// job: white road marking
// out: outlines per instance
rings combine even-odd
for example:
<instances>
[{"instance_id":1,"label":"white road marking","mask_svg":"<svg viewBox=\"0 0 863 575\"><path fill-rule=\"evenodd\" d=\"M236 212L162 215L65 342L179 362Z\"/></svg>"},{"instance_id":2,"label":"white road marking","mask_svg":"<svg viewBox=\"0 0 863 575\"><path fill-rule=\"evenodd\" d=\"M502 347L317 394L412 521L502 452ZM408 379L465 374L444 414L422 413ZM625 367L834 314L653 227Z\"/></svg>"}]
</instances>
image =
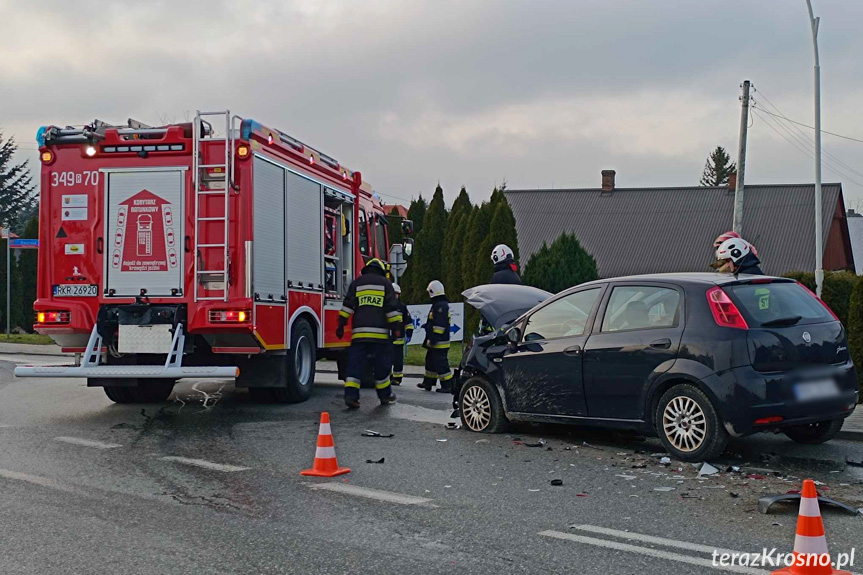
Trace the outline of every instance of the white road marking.
<instances>
[{"instance_id":1,"label":"white road marking","mask_svg":"<svg viewBox=\"0 0 863 575\"><path fill-rule=\"evenodd\" d=\"M68 493L76 493L76 491L57 482L48 478L26 474L24 473L8 470L0 469L0 477L15 480L27 482L38 486L52 489Z\"/></svg>"},{"instance_id":2,"label":"white road marking","mask_svg":"<svg viewBox=\"0 0 863 575\"><path fill-rule=\"evenodd\" d=\"M714 564L712 560L697 557L693 557L670 552L622 543L556 531L549 530L538 533L542 536L565 540L611 549L635 553L661 559L724 571L749 575L770 575L769 571L733 565L723 566Z\"/></svg>"},{"instance_id":3,"label":"white road marking","mask_svg":"<svg viewBox=\"0 0 863 575\"><path fill-rule=\"evenodd\" d=\"M369 488L345 483L330 482L330 483L309 484L312 489L319 489L367 498L385 502L407 505L422 505L429 504L432 500L430 499Z\"/></svg>"},{"instance_id":4,"label":"white road marking","mask_svg":"<svg viewBox=\"0 0 863 575\"><path fill-rule=\"evenodd\" d=\"M160 459L173 462L200 467L216 471L227 472L234 472L243 471L251 469L250 467L237 466L225 464L221 464L199 459L195 459L175 456L165 456L160 458Z\"/></svg>"},{"instance_id":5,"label":"white road marking","mask_svg":"<svg viewBox=\"0 0 863 575\"><path fill-rule=\"evenodd\" d=\"M727 553L731 554L735 553L740 554L741 552L698 544L629 532L596 526L590 525L573 525L569 528L578 530L607 535L618 538L670 547L711 554L715 551L720 554Z\"/></svg>"},{"instance_id":6,"label":"white road marking","mask_svg":"<svg viewBox=\"0 0 863 575\"><path fill-rule=\"evenodd\" d=\"M55 437L54 440L66 443L101 449L110 449L123 447L119 444L108 443L85 439L81 438L61 436L62 437Z\"/></svg>"}]
</instances>

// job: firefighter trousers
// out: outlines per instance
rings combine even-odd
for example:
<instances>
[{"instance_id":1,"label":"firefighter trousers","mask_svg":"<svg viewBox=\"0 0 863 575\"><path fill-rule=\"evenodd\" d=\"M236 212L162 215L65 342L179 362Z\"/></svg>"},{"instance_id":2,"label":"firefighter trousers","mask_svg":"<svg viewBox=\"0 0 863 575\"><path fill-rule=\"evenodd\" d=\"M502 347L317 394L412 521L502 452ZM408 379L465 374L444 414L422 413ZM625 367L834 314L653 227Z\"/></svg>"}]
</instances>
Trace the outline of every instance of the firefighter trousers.
<instances>
[{"instance_id":1,"label":"firefighter trousers","mask_svg":"<svg viewBox=\"0 0 863 575\"><path fill-rule=\"evenodd\" d=\"M453 374L450 369L448 359L448 349L433 349L427 349L426 355L424 380L421 386L430 389L440 380L442 389L449 389L452 383Z\"/></svg>"},{"instance_id":2,"label":"firefighter trousers","mask_svg":"<svg viewBox=\"0 0 863 575\"><path fill-rule=\"evenodd\" d=\"M404 361L406 346L405 339L394 341L392 345L392 383L395 385L400 385L403 379Z\"/></svg>"},{"instance_id":3,"label":"firefighter trousers","mask_svg":"<svg viewBox=\"0 0 863 575\"><path fill-rule=\"evenodd\" d=\"M378 397L382 399L393 395L390 383L390 374L392 366L391 359L391 350L392 344L388 341L381 342L352 342L348 351L348 359L346 368L345 391L345 399L359 400L361 382L368 362L373 362L375 385Z\"/></svg>"}]
</instances>

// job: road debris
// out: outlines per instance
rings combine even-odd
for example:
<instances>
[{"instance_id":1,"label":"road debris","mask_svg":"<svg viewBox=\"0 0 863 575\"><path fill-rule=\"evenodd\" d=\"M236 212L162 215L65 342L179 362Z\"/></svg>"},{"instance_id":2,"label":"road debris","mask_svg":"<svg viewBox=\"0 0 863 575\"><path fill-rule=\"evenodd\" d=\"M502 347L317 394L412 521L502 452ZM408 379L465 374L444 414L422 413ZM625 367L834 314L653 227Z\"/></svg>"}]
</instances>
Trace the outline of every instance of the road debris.
<instances>
[{"instance_id":1,"label":"road debris","mask_svg":"<svg viewBox=\"0 0 863 575\"><path fill-rule=\"evenodd\" d=\"M665 466L670 466L671 462L671 461L670 457L661 457L659 464Z\"/></svg>"},{"instance_id":2,"label":"road debris","mask_svg":"<svg viewBox=\"0 0 863 575\"><path fill-rule=\"evenodd\" d=\"M476 444L482 444L489 443L489 440L485 439L480 439L475 441Z\"/></svg>"},{"instance_id":3,"label":"road debris","mask_svg":"<svg viewBox=\"0 0 863 575\"><path fill-rule=\"evenodd\" d=\"M712 475L719 473L719 469L716 467L706 462L702 462L698 467L698 476L699 478Z\"/></svg>"},{"instance_id":4,"label":"road debris","mask_svg":"<svg viewBox=\"0 0 863 575\"><path fill-rule=\"evenodd\" d=\"M632 475L628 475L618 474L615 476L623 479L629 481L637 479L637 477Z\"/></svg>"},{"instance_id":5,"label":"road debris","mask_svg":"<svg viewBox=\"0 0 863 575\"><path fill-rule=\"evenodd\" d=\"M553 486L562 486L563 484L563 480L561 479L554 479L550 481L550 484Z\"/></svg>"},{"instance_id":6,"label":"road debris","mask_svg":"<svg viewBox=\"0 0 863 575\"><path fill-rule=\"evenodd\" d=\"M855 467L863 467L863 460L859 461L855 461L846 456L846 464Z\"/></svg>"},{"instance_id":7,"label":"road debris","mask_svg":"<svg viewBox=\"0 0 863 575\"><path fill-rule=\"evenodd\" d=\"M528 489L529 492L538 492L541 490L537 489Z\"/></svg>"},{"instance_id":8,"label":"road debris","mask_svg":"<svg viewBox=\"0 0 863 575\"><path fill-rule=\"evenodd\" d=\"M654 488L654 491L661 492L668 492L672 491L676 489L675 487L658 487Z\"/></svg>"},{"instance_id":9,"label":"road debris","mask_svg":"<svg viewBox=\"0 0 863 575\"><path fill-rule=\"evenodd\" d=\"M366 429L362 434L362 436L369 437L390 438L395 436L391 433L387 434L383 434L379 432L372 430Z\"/></svg>"},{"instance_id":10,"label":"road debris","mask_svg":"<svg viewBox=\"0 0 863 575\"><path fill-rule=\"evenodd\" d=\"M445 439L436 439L437 442L447 442L447 439L443 438Z\"/></svg>"},{"instance_id":11,"label":"road debris","mask_svg":"<svg viewBox=\"0 0 863 575\"><path fill-rule=\"evenodd\" d=\"M527 447L542 447L547 442L543 439L539 439L537 442L531 443L526 442L522 442L523 445Z\"/></svg>"},{"instance_id":12,"label":"road debris","mask_svg":"<svg viewBox=\"0 0 863 575\"><path fill-rule=\"evenodd\" d=\"M458 429L461 427L460 423L451 421L446 423L446 428L449 429Z\"/></svg>"},{"instance_id":13,"label":"road debris","mask_svg":"<svg viewBox=\"0 0 863 575\"><path fill-rule=\"evenodd\" d=\"M779 495L761 497L758 501L758 509L763 514L767 514L770 507L777 502L799 502L802 495L798 492ZM844 511L852 515L858 515L858 510L848 505L822 496L818 496L818 500L819 504L827 505Z\"/></svg>"},{"instance_id":14,"label":"road debris","mask_svg":"<svg viewBox=\"0 0 863 575\"><path fill-rule=\"evenodd\" d=\"M589 497L587 493L579 493L575 495L577 496L575 497L585 498Z\"/></svg>"},{"instance_id":15,"label":"road debris","mask_svg":"<svg viewBox=\"0 0 863 575\"><path fill-rule=\"evenodd\" d=\"M371 464L381 464L385 463L385 458L383 457L378 460L372 460L368 459L367 458L366 463Z\"/></svg>"}]
</instances>

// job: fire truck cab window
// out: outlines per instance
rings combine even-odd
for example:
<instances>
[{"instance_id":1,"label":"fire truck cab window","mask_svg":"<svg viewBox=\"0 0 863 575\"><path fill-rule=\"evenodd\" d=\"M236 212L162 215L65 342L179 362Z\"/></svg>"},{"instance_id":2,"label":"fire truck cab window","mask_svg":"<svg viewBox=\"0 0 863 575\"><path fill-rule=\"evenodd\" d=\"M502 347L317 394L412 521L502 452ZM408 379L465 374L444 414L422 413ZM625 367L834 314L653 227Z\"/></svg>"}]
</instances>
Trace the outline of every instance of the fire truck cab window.
<instances>
[{"instance_id":1,"label":"fire truck cab window","mask_svg":"<svg viewBox=\"0 0 863 575\"><path fill-rule=\"evenodd\" d=\"M374 221L375 223L375 233L376 253L377 257L386 260L388 259L385 227L384 223L380 217L375 217Z\"/></svg>"},{"instance_id":2,"label":"fire truck cab window","mask_svg":"<svg viewBox=\"0 0 863 575\"><path fill-rule=\"evenodd\" d=\"M366 214L364 210L360 209L358 219L359 223L358 228L359 247L360 251L363 256L369 256L370 254L369 238Z\"/></svg>"}]
</instances>

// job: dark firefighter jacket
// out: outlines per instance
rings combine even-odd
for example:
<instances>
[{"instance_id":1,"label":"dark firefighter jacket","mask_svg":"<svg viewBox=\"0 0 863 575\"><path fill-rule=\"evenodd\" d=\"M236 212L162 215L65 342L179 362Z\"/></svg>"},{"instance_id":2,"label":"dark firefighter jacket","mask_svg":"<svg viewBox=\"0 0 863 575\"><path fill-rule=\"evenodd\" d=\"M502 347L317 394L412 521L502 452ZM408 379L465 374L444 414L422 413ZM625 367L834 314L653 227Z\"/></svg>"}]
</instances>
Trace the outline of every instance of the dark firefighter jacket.
<instances>
[{"instance_id":1,"label":"dark firefighter jacket","mask_svg":"<svg viewBox=\"0 0 863 575\"><path fill-rule=\"evenodd\" d=\"M764 274L759 265L760 261L756 255L750 252L742 259L734 275L740 274L763 275Z\"/></svg>"},{"instance_id":2,"label":"dark firefighter jacket","mask_svg":"<svg viewBox=\"0 0 863 575\"><path fill-rule=\"evenodd\" d=\"M510 259L509 259L494 265L494 272L490 284L510 284L521 285L522 282L516 270L516 264Z\"/></svg>"},{"instance_id":3,"label":"dark firefighter jacket","mask_svg":"<svg viewBox=\"0 0 863 575\"><path fill-rule=\"evenodd\" d=\"M412 317L406 304L399 300L397 302L397 308L402 316L402 320L399 324L400 332L401 335L397 336L393 335L393 343L396 345L404 345L406 341L410 340L414 329Z\"/></svg>"},{"instance_id":4,"label":"dark firefighter jacket","mask_svg":"<svg viewBox=\"0 0 863 575\"><path fill-rule=\"evenodd\" d=\"M426 334L424 343L424 347L431 349L448 349L450 346L450 323L451 319L448 302L445 296L441 295L432 299L432 306L425 325L425 330Z\"/></svg>"},{"instance_id":5,"label":"dark firefighter jacket","mask_svg":"<svg viewBox=\"0 0 863 575\"><path fill-rule=\"evenodd\" d=\"M401 336L402 314L398 307L398 302L392 284L382 273L372 269L366 269L361 276L355 279L350 285L342 307L339 313L339 325L343 326L352 318L352 330L351 340L359 342L377 342L386 343L390 341L390 331L395 336Z\"/></svg>"}]
</instances>

